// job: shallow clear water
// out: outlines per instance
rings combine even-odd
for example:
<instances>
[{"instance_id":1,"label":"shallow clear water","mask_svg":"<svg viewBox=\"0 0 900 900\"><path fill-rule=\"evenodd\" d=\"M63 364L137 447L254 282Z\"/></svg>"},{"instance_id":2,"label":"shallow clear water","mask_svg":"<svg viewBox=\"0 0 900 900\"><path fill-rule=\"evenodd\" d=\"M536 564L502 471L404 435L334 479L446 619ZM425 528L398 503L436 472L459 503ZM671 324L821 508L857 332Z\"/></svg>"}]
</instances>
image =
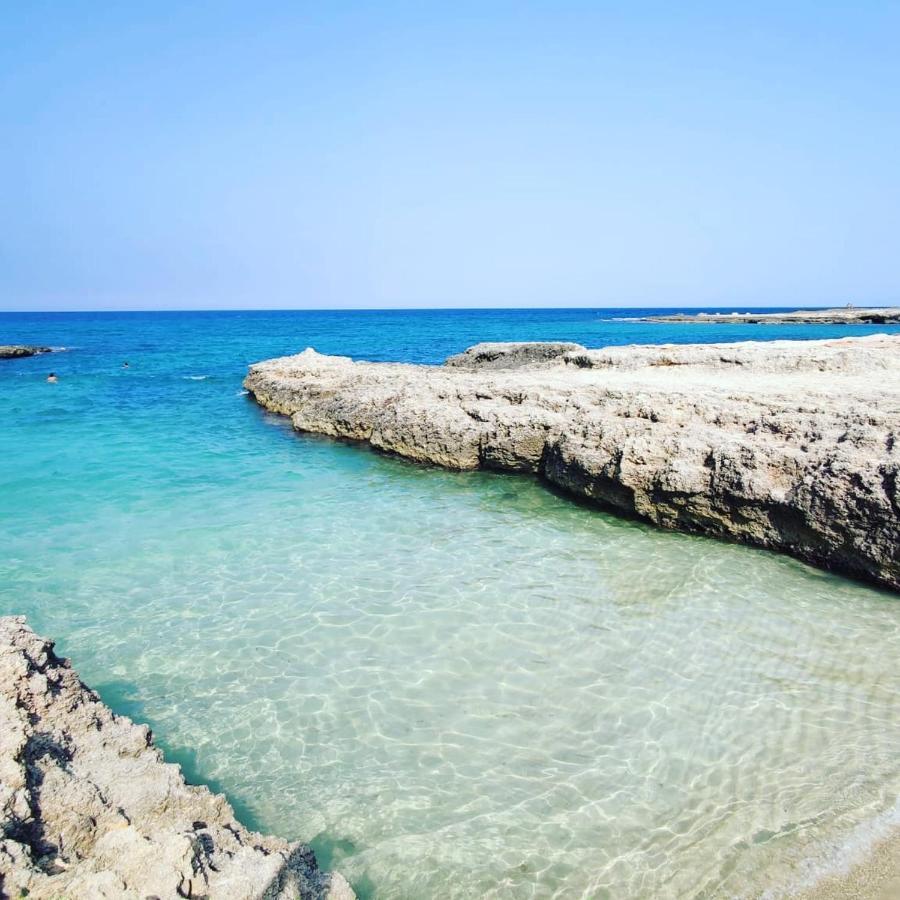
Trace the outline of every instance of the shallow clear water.
<instances>
[{"instance_id":1,"label":"shallow clear water","mask_svg":"<svg viewBox=\"0 0 900 900\"><path fill-rule=\"evenodd\" d=\"M576 505L521 477L424 469L344 444L298 435L246 399L239 384L247 362L312 346L365 358L436 361L480 339L573 339L592 346L640 341L812 337L887 329L653 326L611 321L592 311L0 316L0 341L39 341L73 348L61 355L0 364L4 426L0 441L0 612L26 613L37 630L49 633L112 707L152 724L164 748L189 774L226 791L244 820L255 827L312 841L324 862L340 867L365 897L706 897L748 894L805 876L800 861L863 822L897 814L900 605L896 597L765 552L654 530ZM51 365L62 377L56 386L42 381Z\"/></svg>"}]
</instances>

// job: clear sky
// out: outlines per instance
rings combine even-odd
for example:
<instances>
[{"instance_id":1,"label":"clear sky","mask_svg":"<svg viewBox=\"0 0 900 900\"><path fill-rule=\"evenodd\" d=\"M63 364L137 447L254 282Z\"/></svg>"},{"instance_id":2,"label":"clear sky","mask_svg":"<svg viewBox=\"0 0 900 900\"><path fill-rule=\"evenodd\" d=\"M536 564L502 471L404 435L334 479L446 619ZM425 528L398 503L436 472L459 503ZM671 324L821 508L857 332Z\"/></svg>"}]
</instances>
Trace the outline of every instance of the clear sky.
<instances>
[{"instance_id":1,"label":"clear sky","mask_svg":"<svg viewBox=\"0 0 900 900\"><path fill-rule=\"evenodd\" d=\"M714 305L815 305L900 303L900 2L606 3L601 2L305 3L23 2L5 3L0 23L0 309Z\"/></svg>"}]
</instances>

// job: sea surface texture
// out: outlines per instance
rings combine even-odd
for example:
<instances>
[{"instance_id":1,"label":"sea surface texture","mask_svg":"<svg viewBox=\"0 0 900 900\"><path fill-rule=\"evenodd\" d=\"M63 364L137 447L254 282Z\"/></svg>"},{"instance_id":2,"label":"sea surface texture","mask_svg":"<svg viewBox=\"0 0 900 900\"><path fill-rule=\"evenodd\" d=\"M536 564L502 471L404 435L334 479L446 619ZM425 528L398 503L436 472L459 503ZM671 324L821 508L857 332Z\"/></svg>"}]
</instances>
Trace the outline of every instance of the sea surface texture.
<instances>
[{"instance_id":1,"label":"sea surface texture","mask_svg":"<svg viewBox=\"0 0 900 900\"><path fill-rule=\"evenodd\" d=\"M112 709L150 723L170 758L182 763L188 777L224 790L249 826L314 843L323 866L341 869L364 898L663 898L779 895L845 863L899 823L900 601L892 595L767 552L656 530L572 503L525 477L440 471L381 456L360 447L294 434L286 423L261 411L240 388L248 363L306 348L367 359L436 363L480 340L572 340L586 345L824 337L897 331L897 327L669 325L616 321L636 311L518 311L0 315L0 343L41 343L67 348L65 353L0 363L0 613L25 613L36 630L50 635Z\"/></svg>"}]
</instances>

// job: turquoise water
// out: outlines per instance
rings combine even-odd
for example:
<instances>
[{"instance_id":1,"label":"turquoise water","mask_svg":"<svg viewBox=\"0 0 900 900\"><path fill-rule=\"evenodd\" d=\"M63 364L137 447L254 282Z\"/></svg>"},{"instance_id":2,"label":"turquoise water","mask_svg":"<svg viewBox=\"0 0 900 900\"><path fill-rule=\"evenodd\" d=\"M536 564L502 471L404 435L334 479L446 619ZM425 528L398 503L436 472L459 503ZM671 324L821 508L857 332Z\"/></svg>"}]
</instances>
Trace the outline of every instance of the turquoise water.
<instances>
[{"instance_id":1,"label":"turquoise water","mask_svg":"<svg viewBox=\"0 0 900 900\"><path fill-rule=\"evenodd\" d=\"M240 385L248 362L308 347L366 358L435 362L481 339L570 339L586 344L831 336L887 331L884 327L665 326L616 321L597 311L0 315L0 342L40 342L70 348L59 355L0 363L4 415L0 443L0 613L26 613L35 628L51 635L111 707L152 724L159 741L189 775L226 791L242 818L254 827L313 842L322 860L343 870L364 897L752 897L764 888L808 878L849 831L873 834L897 818L900 606L894 596L764 552L651 529L576 505L521 477L421 468L353 446L299 435L249 401ZM43 382L51 366L61 377L55 386Z\"/></svg>"}]
</instances>

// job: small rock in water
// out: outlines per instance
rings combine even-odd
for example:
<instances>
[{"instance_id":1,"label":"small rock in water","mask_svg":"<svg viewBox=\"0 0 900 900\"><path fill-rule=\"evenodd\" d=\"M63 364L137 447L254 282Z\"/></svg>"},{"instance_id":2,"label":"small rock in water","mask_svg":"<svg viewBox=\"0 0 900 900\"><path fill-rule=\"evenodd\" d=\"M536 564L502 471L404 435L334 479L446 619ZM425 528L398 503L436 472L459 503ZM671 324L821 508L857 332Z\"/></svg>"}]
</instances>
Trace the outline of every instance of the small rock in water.
<instances>
[{"instance_id":1,"label":"small rock in water","mask_svg":"<svg viewBox=\"0 0 900 900\"><path fill-rule=\"evenodd\" d=\"M23 345L0 345L0 359L9 359L29 357L42 354L53 352L51 347Z\"/></svg>"}]
</instances>

